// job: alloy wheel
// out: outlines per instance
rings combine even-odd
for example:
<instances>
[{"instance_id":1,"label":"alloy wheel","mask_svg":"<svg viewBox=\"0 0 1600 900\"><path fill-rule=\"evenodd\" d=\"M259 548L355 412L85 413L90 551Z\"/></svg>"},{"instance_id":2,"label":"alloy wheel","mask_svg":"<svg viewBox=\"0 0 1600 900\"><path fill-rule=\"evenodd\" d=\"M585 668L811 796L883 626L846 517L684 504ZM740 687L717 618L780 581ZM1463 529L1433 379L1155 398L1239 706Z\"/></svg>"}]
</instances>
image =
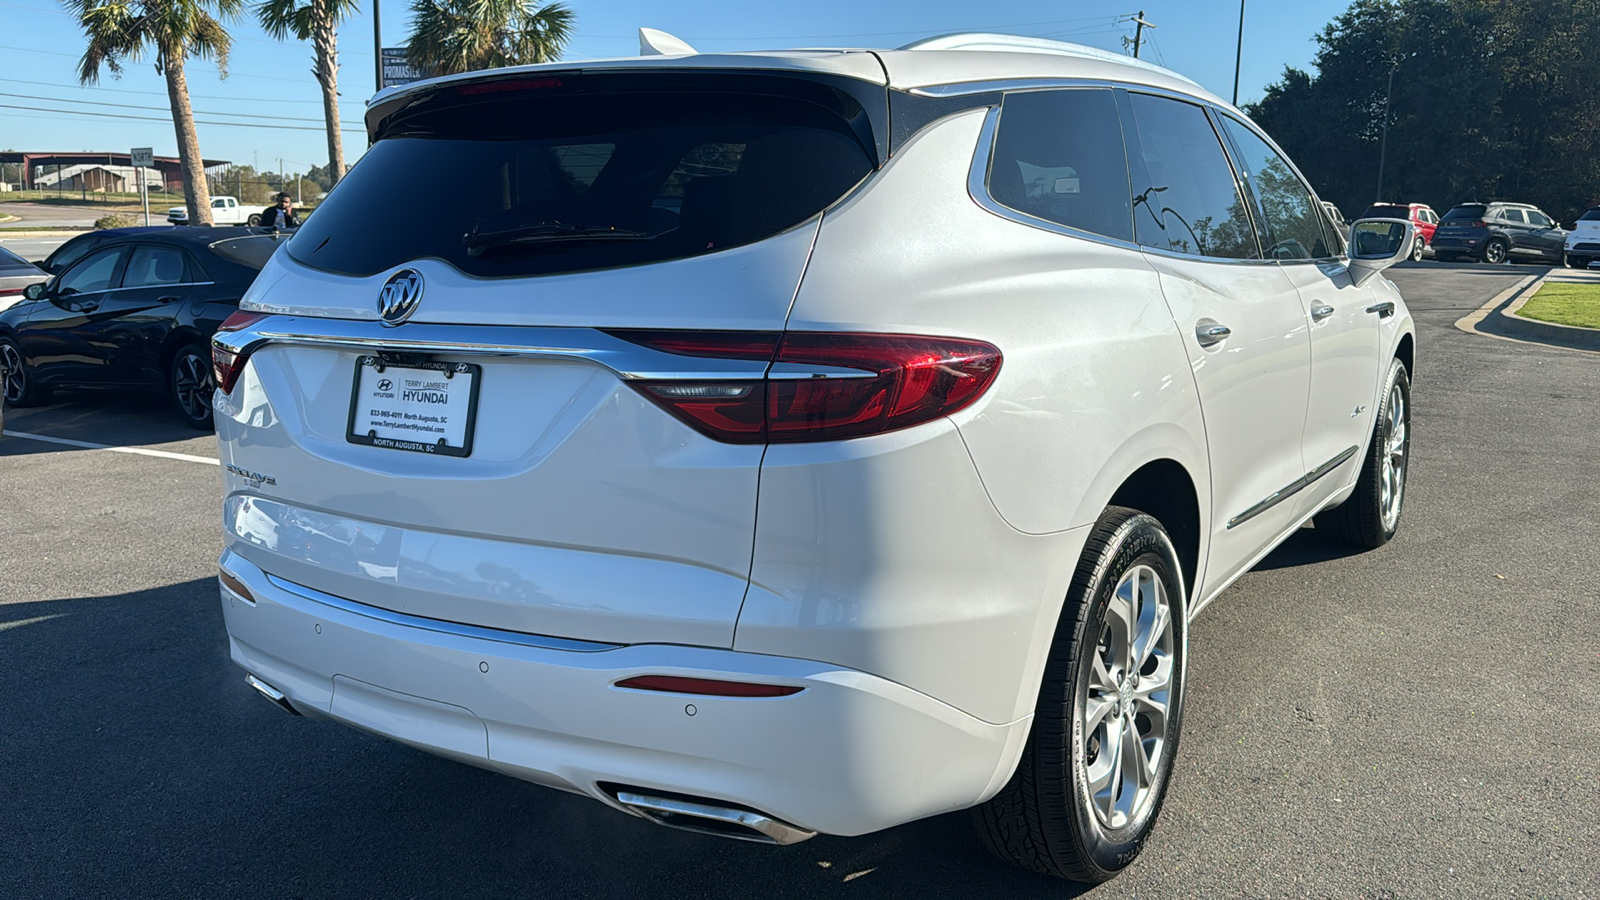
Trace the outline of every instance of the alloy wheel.
<instances>
[{"instance_id":1,"label":"alloy wheel","mask_svg":"<svg viewBox=\"0 0 1600 900\"><path fill-rule=\"evenodd\" d=\"M1124 827L1136 819L1155 798L1156 781L1166 750L1174 671L1172 606L1163 581L1151 566L1139 565L1125 573L1110 597L1098 646L1092 660L1081 731L1090 804L1101 825L1109 829Z\"/></svg>"},{"instance_id":2,"label":"alloy wheel","mask_svg":"<svg viewBox=\"0 0 1600 900\"><path fill-rule=\"evenodd\" d=\"M0 355L3 359L6 372L3 394L4 401L13 404L18 403L26 392L26 378L20 353L13 345L0 345Z\"/></svg>"},{"instance_id":3,"label":"alloy wheel","mask_svg":"<svg viewBox=\"0 0 1600 900\"><path fill-rule=\"evenodd\" d=\"M211 398L215 389L214 379L209 361L203 360L194 352L184 352L175 363L173 386L177 401L184 414L197 422L204 420L211 412Z\"/></svg>"},{"instance_id":4,"label":"alloy wheel","mask_svg":"<svg viewBox=\"0 0 1600 900\"><path fill-rule=\"evenodd\" d=\"M1405 394L1397 382L1391 386L1387 407L1384 452L1381 466L1380 499L1382 520L1385 530L1391 531L1396 527L1402 506L1408 461L1409 439L1409 411Z\"/></svg>"},{"instance_id":5,"label":"alloy wheel","mask_svg":"<svg viewBox=\"0 0 1600 900\"><path fill-rule=\"evenodd\" d=\"M1505 261L1506 255L1506 250L1504 245L1496 240L1488 244L1484 251L1484 257L1486 262L1497 264Z\"/></svg>"}]
</instances>

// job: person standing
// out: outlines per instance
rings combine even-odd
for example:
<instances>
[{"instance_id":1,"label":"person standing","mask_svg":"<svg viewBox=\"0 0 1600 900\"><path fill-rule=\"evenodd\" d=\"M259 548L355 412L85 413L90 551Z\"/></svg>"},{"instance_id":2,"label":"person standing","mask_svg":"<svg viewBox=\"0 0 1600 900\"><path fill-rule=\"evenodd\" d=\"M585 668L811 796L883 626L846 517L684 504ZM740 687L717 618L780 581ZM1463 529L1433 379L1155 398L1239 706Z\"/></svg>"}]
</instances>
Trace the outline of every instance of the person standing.
<instances>
[{"instance_id":1,"label":"person standing","mask_svg":"<svg viewBox=\"0 0 1600 900\"><path fill-rule=\"evenodd\" d=\"M285 192L280 192L275 199L275 204L264 209L260 218L260 225L265 226L286 229L299 227L300 221L293 207L292 196Z\"/></svg>"}]
</instances>

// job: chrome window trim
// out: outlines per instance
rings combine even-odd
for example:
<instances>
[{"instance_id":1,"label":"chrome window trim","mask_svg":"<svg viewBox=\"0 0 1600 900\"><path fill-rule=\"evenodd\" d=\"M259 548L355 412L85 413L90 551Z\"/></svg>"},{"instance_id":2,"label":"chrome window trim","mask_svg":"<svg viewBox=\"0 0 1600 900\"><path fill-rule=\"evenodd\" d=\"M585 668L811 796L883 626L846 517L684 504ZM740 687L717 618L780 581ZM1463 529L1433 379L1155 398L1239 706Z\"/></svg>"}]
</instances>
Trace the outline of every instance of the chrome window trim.
<instances>
[{"instance_id":1,"label":"chrome window trim","mask_svg":"<svg viewBox=\"0 0 1600 900\"><path fill-rule=\"evenodd\" d=\"M1225 528L1230 530L1258 516L1307 487L1336 468L1355 454L1360 449L1356 446L1351 446L1323 464L1229 520Z\"/></svg>"},{"instance_id":2,"label":"chrome window trim","mask_svg":"<svg viewBox=\"0 0 1600 900\"><path fill-rule=\"evenodd\" d=\"M543 649L573 652L601 652L620 648L627 645L520 633L450 622L405 614L366 605L291 582L263 571L264 578L274 587L307 601L331 607L346 612L400 626L449 635Z\"/></svg>"}]
</instances>

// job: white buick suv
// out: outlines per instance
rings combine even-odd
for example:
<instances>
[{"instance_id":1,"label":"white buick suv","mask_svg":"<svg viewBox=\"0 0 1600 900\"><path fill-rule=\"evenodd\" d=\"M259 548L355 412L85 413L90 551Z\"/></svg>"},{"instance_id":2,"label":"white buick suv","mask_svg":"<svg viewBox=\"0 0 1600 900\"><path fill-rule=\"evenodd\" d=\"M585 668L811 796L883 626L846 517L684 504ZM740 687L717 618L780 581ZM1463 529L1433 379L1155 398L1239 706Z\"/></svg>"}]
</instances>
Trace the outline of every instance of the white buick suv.
<instances>
[{"instance_id":1,"label":"white buick suv","mask_svg":"<svg viewBox=\"0 0 1600 900\"><path fill-rule=\"evenodd\" d=\"M1178 74L1083 47L1003 36L955 35L898 49L665 55L475 72L388 89L369 104L370 151L266 267L215 343L215 418L226 482L220 582L232 657L256 690L292 712L329 718L453 759L571 792L670 826L786 845L820 833L852 836L967 807L992 851L1023 866L1085 882L1109 879L1137 855L1163 803L1182 726L1188 623L1227 586L1308 520L1332 538L1370 549L1395 534L1406 486L1414 325L1396 289L1377 273L1412 248L1408 222L1357 221L1348 250L1298 171L1243 114ZM401 186L444 174L449 185L420 202Z\"/></svg>"}]
</instances>

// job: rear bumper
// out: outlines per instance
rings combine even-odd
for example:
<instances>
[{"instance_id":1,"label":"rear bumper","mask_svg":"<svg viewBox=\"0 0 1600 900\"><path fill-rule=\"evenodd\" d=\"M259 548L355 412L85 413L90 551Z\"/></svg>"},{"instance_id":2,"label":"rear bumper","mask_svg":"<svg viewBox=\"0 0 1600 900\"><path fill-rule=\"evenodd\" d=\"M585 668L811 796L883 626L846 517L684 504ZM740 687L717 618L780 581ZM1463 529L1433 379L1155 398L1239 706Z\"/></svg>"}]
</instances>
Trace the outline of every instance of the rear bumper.
<instances>
[{"instance_id":1,"label":"rear bumper","mask_svg":"<svg viewBox=\"0 0 1600 900\"><path fill-rule=\"evenodd\" d=\"M233 661L280 692L297 711L328 717L437 754L548 786L583 793L621 809L604 784L675 793L742 805L805 829L840 835L860 834L979 803L998 790L1014 767L1029 725L1027 718L1000 725L986 723L915 690L869 674L827 663L735 651L656 644L614 645L551 641L484 629L466 630L353 604L278 580L233 552L225 552L219 564L248 589L255 602L221 590ZM647 673L794 685L804 689L790 696L754 699L659 693L616 688L618 680Z\"/></svg>"}]
</instances>

